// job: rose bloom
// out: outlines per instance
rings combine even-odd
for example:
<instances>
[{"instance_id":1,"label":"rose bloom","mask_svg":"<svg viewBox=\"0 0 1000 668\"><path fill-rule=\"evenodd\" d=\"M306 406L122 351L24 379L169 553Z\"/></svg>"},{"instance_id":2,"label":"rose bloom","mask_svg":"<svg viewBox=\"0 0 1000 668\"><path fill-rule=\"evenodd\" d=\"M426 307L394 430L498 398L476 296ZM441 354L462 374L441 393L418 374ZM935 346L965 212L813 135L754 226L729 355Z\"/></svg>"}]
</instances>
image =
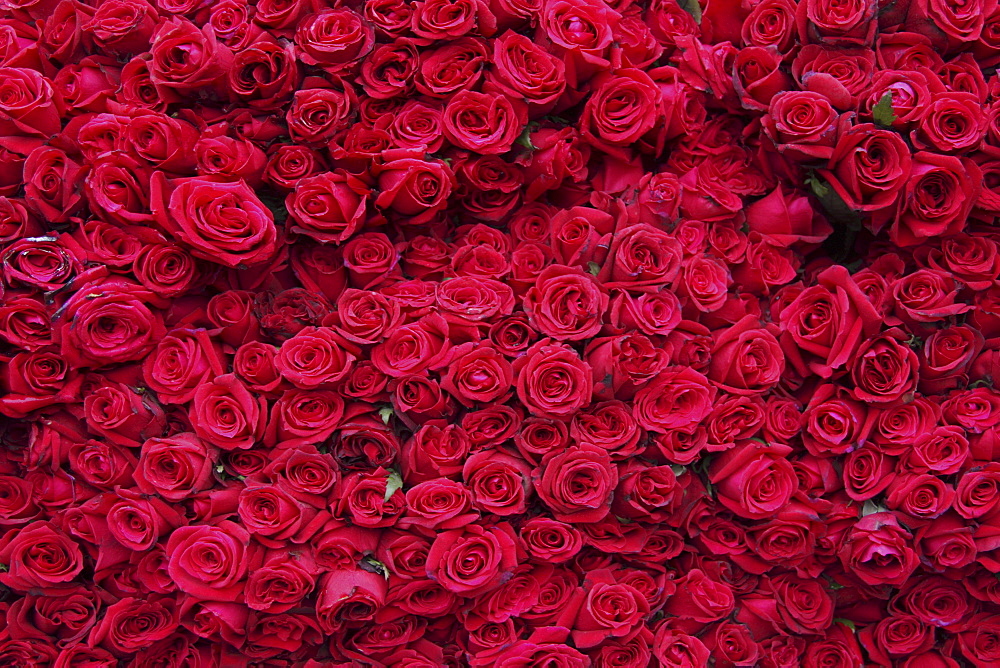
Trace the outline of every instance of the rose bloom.
<instances>
[{"instance_id":1,"label":"rose bloom","mask_svg":"<svg viewBox=\"0 0 1000 668\"><path fill-rule=\"evenodd\" d=\"M158 170L152 179L150 200L157 224L190 248L194 256L231 267L258 265L270 262L278 252L279 238L273 215L244 181L228 182L206 177L169 180Z\"/></svg>"},{"instance_id":2,"label":"rose bloom","mask_svg":"<svg viewBox=\"0 0 1000 668\"><path fill-rule=\"evenodd\" d=\"M486 528L473 524L461 529L442 532L435 539L427 556L427 575L436 581L447 590L466 597L475 597L494 589L510 576L518 561L519 550L514 532L505 522L490 528Z\"/></svg>"},{"instance_id":3,"label":"rose bloom","mask_svg":"<svg viewBox=\"0 0 1000 668\"><path fill-rule=\"evenodd\" d=\"M842 565L867 584L875 586L882 585L900 586L912 574L919 564L919 558L912 546L912 536L899 523L893 514L884 512L872 514L862 518L851 528L838 552Z\"/></svg>"}]
</instances>

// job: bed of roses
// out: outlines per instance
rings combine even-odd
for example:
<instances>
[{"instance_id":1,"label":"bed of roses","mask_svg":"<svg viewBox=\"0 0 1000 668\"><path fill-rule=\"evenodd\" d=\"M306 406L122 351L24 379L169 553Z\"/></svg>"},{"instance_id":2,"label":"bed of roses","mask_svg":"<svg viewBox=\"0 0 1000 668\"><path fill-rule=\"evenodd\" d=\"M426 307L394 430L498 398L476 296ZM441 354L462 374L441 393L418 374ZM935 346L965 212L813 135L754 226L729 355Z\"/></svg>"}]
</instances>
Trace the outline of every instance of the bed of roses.
<instances>
[{"instance_id":1,"label":"bed of roses","mask_svg":"<svg viewBox=\"0 0 1000 668\"><path fill-rule=\"evenodd\" d=\"M241 667L821 667L987 668L1000 662L1000 242L1000 11L995 0L651 0L0 0L0 664L15 666Z\"/></svg>"}]
</instances>

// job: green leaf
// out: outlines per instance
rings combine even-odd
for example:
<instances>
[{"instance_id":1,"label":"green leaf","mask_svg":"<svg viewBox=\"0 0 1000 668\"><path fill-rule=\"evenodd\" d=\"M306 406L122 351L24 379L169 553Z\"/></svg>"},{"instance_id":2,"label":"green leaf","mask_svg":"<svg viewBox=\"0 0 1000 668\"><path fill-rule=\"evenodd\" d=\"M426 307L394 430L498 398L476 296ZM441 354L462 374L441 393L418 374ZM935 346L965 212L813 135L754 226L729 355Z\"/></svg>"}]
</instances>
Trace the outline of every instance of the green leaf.
<instances>
[{"instance_id":1,"label":"green leaf","mask_svg":"<svg viewBox=\"0 0 1000 668\"><path fill-rule=\"evenodd\" d=\"M532 129L531 123L525 127L523 131L516 141L516 143L524 147L529 150L534 150L536 147L532 143L530 137Z\"/></svg>"},{"instance_id":2,"label":"green leaf","mask_svg":"<svg viewBox=\"0 0 1000 668\"><path fill-rule=\"evenodd\" d=\"M861 230L861 215L856 211L850 208L829 184L812 174L807 180L813 193L820 202L832 222L853 231Z\"/></svg>"},{"instance_id":3,"label":"green leaf","mask_svg":"<svg viewBox=\"0 0 1000 668\"><path fill-rule=\"evenodd\" d=\"M272 213L276 225L283 225L288 217L288 212L285 203L285 198L280 194L268 189L263 189L256 192L259 199Z\"/></svg>"},{"instance_id":4,"label":"green leaf","mask_svg":"<svg viewBox=\"0 0 1000 668\"><path fill-rule=\"evenodd\" d=\"M850 620L843 618L835 618L833 621L842 625L848 628L852 631L856 631L856 627L854 623Z\"/></svg>"},{"instance_id":5,"label":"green leaf","mask_svg":"<svg viewBox=\"0 0 1000 668\"><path fill-rule=\"evenodd\" d=\"M595 276L599 274L601 268L599 264L591 261L587 265L587 271L591 274Z\"/></svg>"},{"instance_id":6,"label":"green leaf","mask_svg":"<svg viewBox=\"0 0 1000 668\"><path fill-rule=\"evenodd\" d=\"M388 424L391 418L394 414L393 408L387 406L380 409L378 413L384 423L384 424Z\"/></svg>"},{"instance_id":7,"label":"green leaf","mask_svg":"<svg viewBox=\"0 0 1000 668\"><path fill-rule=\"evenodd\" d=\"M360 569L371 573L375 573L383 576L387 580L389 579L390 575L388 568L383 563L368 555L361 560L358 565Z\"/></svg>"},{"instance_id":8,"label":"green leaf","mask_svg":"<svg viewBox=\"0 0 1000 668\"><path fill-rule=\"evenodd\" d=\"M885 512L887 508L871 499L864 501L862 509L862 517L881 512Z\"/></svg>"},{"instance_id":9,"label":"green leaf","mask_svg":"<svg viewBox=\"0 0 1000 668\"><path fill-rule=\"evenodd\" d=\"M692 15L696 23L700 25L702 18L702 9L698 1L699 0L677 0L680 7Z\"/></svg>"},{"instance_id":10,"label":"green leaf","mask_svg":"<svg viewBox=\"0 0 1000 668\"><path fill-rule=\"evenodd\" d=\"M872 112L875 123L882 127L887 128L891 127L898 117L894 114L892 102L892 91L887 91L873 108Z\"/></svg>"},{"instance_id":11,"label":"green leaf","mask_svg":"<svg viewBox=\"0 0 1000 668\"><path fill-rule=\"evenodd\" d=\"M7 565L5 564L0 563L0 572L7 572L9 569Z\"/></svg>"},{"instance_id":12,"label":"green leaf","mask_svg":"<svg viewBox=\"0 0 1000 668\"><path fill-rule=\"evenodd\" d=\"M679 477L683 475L687 469L685 466L675 464L670 466L671 468L675 476L675 477Z\"/></svg>"},{"instance_id":13,"label":"green leaf","mask_svg":"<svg viewBox=\"0 0 1000 668\"><path fill-rule=\"evenodd\" d=\"M395 493L403 487L403 482L399 472L392 470L389 475L386 482L386 490L384 499L387 503Z\"/></svg>"}]
</instances>

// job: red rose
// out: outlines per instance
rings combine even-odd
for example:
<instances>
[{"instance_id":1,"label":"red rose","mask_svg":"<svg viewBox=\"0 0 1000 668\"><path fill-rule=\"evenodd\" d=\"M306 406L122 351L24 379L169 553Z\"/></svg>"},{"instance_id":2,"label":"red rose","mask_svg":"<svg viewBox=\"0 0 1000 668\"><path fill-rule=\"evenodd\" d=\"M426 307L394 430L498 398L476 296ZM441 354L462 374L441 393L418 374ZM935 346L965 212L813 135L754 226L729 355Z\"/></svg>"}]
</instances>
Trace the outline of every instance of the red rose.
<instances>
[{"instance_id":1,"label":"red rose","mask_svg":"<svg viewBox=\"0 0 1000 668\"><path fill-rule=\"evenodd\" d=\"M475 597L494 589L509 577L517 563L519 553L514 532L508 524L501 523L488 529L475 524L469 525L465 529L446 531L438 534L433 543L427 556L427 576L439 583L446 590L465 597Z\"/></svg>"},{"instance_id":2,"label":"red rose","mask_svg":"<svg viewBox=\"0 0 1000 668\"><path fill-rule=\"evenodd\" d=\"M287 206L293 223L289 231L307 235L321 242L331 242L342 243L355 234L365 221L368 188L361 182L342 170L335 172L325 172L298 179L293 193L287 197Z\"/></svg>"},{"instance_id":3,"label":"red rose","mask_svg":"<svg viewBox=\"0 0 1000 668\"><path fill-rule=\"evenodd\" d=\"M139 394L123 384L106 382L89 389L83 403L85 418L90 431L112 442L131 447L138 447L145 439L162 435L166 426L166 420L162 409L148 394Z\"/></svg>"},{"instance_id":4,"label":"red rose","mask_svg":"<svg viewBox=\"0 0 1000 668\"><path fill-rule=\"evenodd\" d=\"M463 467L463 478L472 496L473 505L480 510L502 516L518 515L525 512L532 492L531 467L522 459L496 451L481 451L470 456Z\"/></svg>"},{"instance_id":5,"label":"red rose","mask_svg":"<svg viewBox=\"0 0 1000 668\"><path fill-rule=\"evenodd\" d=\"M585 594L579 602L580 608L571 630L571 637L578 648L587 648L595 646L610 638L631 639L641 628L645 617L649 614L649 603L634 587L617 582L610 570L602 569L588 572L585 583Z\"/></svg>"},{"instance_id":6,"label":"red rose","mask_svg":"<svg viewBox=\"0 0 1000 668\"><path fill-rule=\"evenodd\" d=\"M592 76L594 72L608 68L609 61L604 57L613 40L613 32L622 15L604 3L593 0L552 0L545 2L541 17L541 29L562 54L567 66L567 82L570 87L576 88Z\"/></svg>"},{"instance_id":7,"label":"red rose","mask_svg":"<svg viewBox=\"0 0 1000 668\"><path fill-rule=\"evenodd\" d=\"M31 523L25 527L10 530L0 538L0 562L6 566L6 570L0 574L0 582L17 591L26 591L36 589L52 594L71 586L72 581L84 570L83 555L78 544L72 540L49 521Z\"/></svg>"},{"instance_id":8,"label":"red rose","mask_svg":"<svg viewBox=\"0 0 1000 668\"><path fill-rule=\"evenodd\" d=\"M157 494L166 499L175 502L183 500L197 492L208 488L214 483L212 451L193 434L179 434L163 439L158 438L150 439L143 444L137 469L138 473L136 483L140 490L147 494Z\"/></svg>"},{"instance_id":9,"label":"red rose","mask_svg":"<svg viewBox=\"0 0 1000 668\"><path fill-rule=\"evenodd\" d=\"M846 124L835 110L826 96L808 91L787 91L776 94L770 101L768 113L761 120L764 129L781 153L803 160L828 159L833 155L838 136Z\"/></svg>"},{"instance_id":10,"label":"red rose","mask_svg":"<svg viewBox=\"0 0 1000 668\"><path fill-rule=\"evenodd\" d=\"M153 597L142 599L126 597L108 606L101 620L90 633L87 643L93 646L104 646L117 657L127 657L171 636L178 629L178 617L175 603L170 597Z\"/></svg>"},{"instance_id":11,"label":"red rose","mask_svg":"<svg viewBox=\"0 0 1000 668\"><path fill-rule=\"evenodd\" d=\"M242 526L230 521L223 521L215 525L192 525L181 527L170 534L166 546L168 572L180 590L200 600L213 601L236 601L243 595L246 575L257 568L256 560L258 547L250 545L250 535Z\"/></svg>"},{"instance_id":12,"label":"red rose","mask_svg":"<svg viewBox=\"0 0 1000 668\"><path fill-rule=\"evenodd\" d=\"M826 0L807 0L798 7L797 19L801 41L805 43L814 42L845 46L867 46L871 44L878 27L875 20L876 14L876 3L863 0L842 8L834 5Z\"/></svg>"},{"instance_id":13,"label":"red rose","mask_svg":"<svg viewBox=\"0 0 1000 668\"><path fill-rule=\"evenodd\" d=\"M914 352L901 341L902 333L897 329L887 331L881 335L862 344L852 365L851 377L856 387L853 392L858 400L876 403L888 403L898 399L915 388L918 368L918 361Z\"/></svg>"},{"instance_id":14,"label":"red rose","mask_svg":"<svg viewBox=\"0 0 1000 668\"><path fill-rule=\"evenodd\" d=\"M598 522L610 512L609 504L618 481L618 472L607 453L602 449L589 445L578 445L544 458L540 466L532 474L535 490L556 519L565 522Z\"/></svg>"},{"instance_id":15,"label":"red rose","mask_svg":"<svg viewBox=\"0 0 1000 668\"><path fill-rule=\"evenodd\" d=\"M893 218L890 229L890 237L896 245L907 246L918 244L924 239L958 232L981 190L981 174L979 168L969 160L922 151L915 154L911 174L902 192L899 213Z\"/></svg>"},{"instance_id":16,"label":"red rose","mask_svg":"<svg viewBox=\"0 0 1000 668\"><path fill-rule=\"evenodd\" d=\"M641 426L649 430L665 433L674 429L690 429L710 414L717 392L703 375L687 367L676 367L657 375L654 381L645 387L636 395L633 410L635 417Z\"/></svg>"},{"instance_id":17,"label":"red rose","mask_svg":"<svg viewBox=\"0 0 1000 668\"><path fill-rule=\"evenodd\" d=\"M45 220L55 223L66 222L81 211L87 202L81 187L89 168L73 160L63 151L51 146L39 146L28 154L23 167L24 178L25 202Z\"/></svg>"},{"instance_id":18,"label":"red rose","mask_svg":"<svg viewBox=\"0 0 1000 668\"><path fill-rule=\"evenodd\" d=\"M451 42L447 42L432 51L423 53L414 83L418 91L426 95L437 98L449 98L453 93L473 89L478 89L488 62L488 46L482 39L466 36Z\"/></svg>"},{"instance_id":19,"label":"red rose","mask_svg":"<svg viewBox=\"0 0 1000 668\"><path fill-rule=\"evenodd\" d=\"M779 313L782 348L792 364L804 376L808 371L829 378L835 369L842 367L850 361L861 342L861 335L871 336L877 333L880 320L874 308L847 272L837 267L832 267L822 271L817 280L819 284L805 289Z\"/></svg>"},{"instance_id":20,"label":"red rose","mask_svg":"<svg viewBox=\"0 0 1000 668\"><path fill-rule=\"evenodd\" d=\"M438 161L427 161L410 158L403 158L386 163L380 170L378 176L378 186L381 191L375 201L376 206L409 217L409 223L416 225L428 220L447 206L448 198L455 186L454 174L445 163Z\"/></svg>"},{"instance_id":21,"label":"red rose","mask_svg":"<svg viewBox=\"0 0 1000 668\"><path fill-rule=\"evenodd\" d=\"M194 404L190 417L195 433L207 442L224 450L247 449L263 438L267 415L267 400L263 397L254 397L242 382L231 374L216 377L212 382L199 386L193 397Z\"/></svg>"},{"instance_id":22,"label":"red rose","mask_svg":"<svg viewBox=\"0 0 1000 668\"><path fill-rule=\"evenodd\" d=\"M912 574L919 564L919 558L910 543L912 535L901 526L891 513L875 513L864 517L851 528L839 550L838 555L844 568L867 584L875 586L888 585L899 586Z\"/></svg>"},{"instance_id":23,"label":"red rose","mask_svg":"<svg viewBox=\"0 0 1000 668\"><path fill-rule=\"evenodd\" d=\"M713 461L710 470L710 481L717 486L717 498L721 504L740 517L759 519L770 516L786 505L799 486L792 464L785 458L792 450L787 446L775 444L769 446L750 441L725 452Z\"/></svg>"},{"instance_id":24,"label":"red rose","mask_svg":"<svg viewBox=\"0 0 1000 668\"><path fill-rule=\"evenodd\" d=\"M359 15L347 8L332 10L327 10L312 14L296 28L295 41L301 52L301 60L310 65L317 65L335 71L343 69L363 58L374 47L374 32L371 26L364 23Z\"/></svg>"},{"instance_id":25,"label":"red rose","mask_svg":"<svg viewBox=\"0 0 1000 668\"><path fill-rule=\"evenodd\" d=\"M693 569L677 580L677 593L667 601L664 612L677 617L685 624L690 624L692 628L701 628L706 624L723 618L733 611L735 602L732 589L724 583L714 580L700 569Z\"/></svg>"},{"instance_id":26,"label":"red rose","mask_svg":"<svg viewBox=\"0 0 1000 668\"><path fill-rule=\"evenodd\" d=\"M670 466L647 466L631 464L625 464L620 473L620 480L611 506L615 516L650 522L665 522L675 508L675 502L678 498L678 482L675 474Z\"/></svg>"},{"instance_id":27,"label":"red rose","mask_svg":"<svg viewBox=\"0 0 1000 668\"><path fill-rule=\"evenodd\" d=\"M705 665L709 662L711 655L709 649L697 638L671 628L664 624L660 624L657 629L653 643L654 656L665 666L694 666Z\"/></svg>"},{"instance_id":28,"label":"red rose","mask_svg":"<svg viewBox=\"0 0 1000 668\"><path fill-rule=\"evenodd\" d=\"M306 78L302 84L302 88L296 91L286 114L286 119L292 139L299 143L318 148L330 142L337 135L348 127L357 102L355 91L346 80L337 78L335 85L321 78Z\"/></svg>"},{"instance_id":29,"label":"red rose","mask_svg":"<svg viewBox=\"0 0 1000 668\"><path fill-rule=\"evenodd\" d=\"M338 513L350 517L353 524L369 528L392 527L405 509L405 498L403 493L399 491L398 474L393 474L380 467L372 472L358 472L344 478L337 491L337 496L340 500L337 506Z\"/></svg>"},{"instance_id":30,"label":"red rose","mask_svg":"<svg viewBox=\"0 0 1000 668\"><path fill-rule=\"evenodd\" d=\"M527 291L524 298L524 304L530 322L544 334L560 340L578 340L592 337L601 327L601 315L607 307L609 297L592 276L578 269L560 265L550 265L539 274L534 286Z\"/></svg>"},{"instance_id":31,"label":"red rose","mask_svg":"<svg viewBox=\"0 0 1000 668\"><path fill-rule=\"evenodd\" d=\"M4 373L0 374L0 385L7 393L0 397L0 412L10 417L21 418L28 416L31 412L54 404L67 403L78 401L84 378L78 373L70 369L64 359L54 351L25 352L15 355L8 363Z\"/></svg>"},{"instance_id":32,"label":"red rose","mask_svg":"<svg viewBox=\"0 0 1000 668\"><path fill-rule=\"evenodd\" d=\"M749 46L740 50L736 55L734 80L737 93L743 106L749 109L764 111L768 109L774 96L790 88L791 80L779 67L780 57L774 48ZM800 10L806 6L802 3Z\"/></svg>"},{"instance_id":33,"label":"red rose","mask_svg":"<svg viewBox=\"0 0 1000 668\"><path fill-rule=\"evenodd\" d=\"M520 102L515 103L503 95L493 95L471 91L460 91L450 98L444 112L442 127L448 140L457 146L485 155L504 153L508 151L519 136L527 119L526 111Z\"/></svg>"},{"instance_id":34,"label":"red rose","mask_svg":"<svg viewBox=\"0 0 1000 668\"><path fill-rule=\"evenodd\" d=\"M350 365L356 358L357 349L339 337L333 328L325 327L306 327L285 342L281 347L275 360L276 367L283 377L296 386L302 389L314 389L328 386L345 377L350 370Z\"/></svg>"},{"instance_id":35,"label":"red rose","mask_svg":"<svg viewBox=\"0 0 1000 668\"><path fill-rule=\"evenodd\" d=\"M612 147L623 146L636 142L653 129L662 118L661 91L647 73L637 69L619 69L613 75L601 74L592 82L595 88L585 105L580 126L581 133L598 147L608 150Z\"/></svg>"},{"instance_id":36,"label":"red rose","mask_svg":"<svg viewBox=\"0 0 1000 668\"><path fill-rule=\"evenodd\" d=\"M160 314L151 310L147 305L148 293L137 285L120 278L111 278L82 286L67 302L60 314L60 326L57 330L64 358L74 367L99 367L141 359L147 355L165 333Z\"/></svg>"},{"instance_id":37,"label":"red rose","mask_svg":"<svg viewBox=\"0 0 1000 668\"><path fill-rule=\"evenodd\" d=\"M825 638L807 644L805 653L801 660L801 665L807 668L818 668L829 665L857 665L863 663L861 650L855 637L855 632L843 624L835 623L827 629Z\"/></svg>"},{"instance_id":38,"label":"red rose","mask_svg":"<svg viewBox=\"0 0 1000 668\"><path fill-rule=\"evenodd\" d=\"M832 384L825 384L816 388L802 416L803 440L806 449L814 455L821 457L847 454L866 438L869 426L868 413L863 403L852 400L847 391Z\"/></svg>"},{"instance_id":39,"label":"red rose","mask_svg":"<svg viewBox=\"0 0 1000 668\"><path fill-rule=\"evenodd\" d=\"M593 379L589 367L572 348L564 344L552 343L545 339L532 346L523 357L519 358L514 367L517 396L532 414L565 419L590 402L593 386Z\"/></svg>"},{"instance_id":40,"label":"red rose","mask_svg":"<svg viewBox=\"0 0 1000 668\"><path fill-rule=\"evenodd\" d=\"M530 520L521 527L520 536L522 542L529 555L534 559L543 563L559 563L567 561L577 554L583 547L582 539L579 533L572 525L542 517L537 517Z\"/></svg>"},{"instance_id":41,"label":"red rose","mask_svg":"<svg viewBox=\"0 0 1000 668\"><path fill-rule=\"evenodd\" d=\"M307 499L296 494L279 480L276 484L269 484L264 477L253 476L246 481L246 486L240 491L237 510L243 526L262 544L273 547L281 546L281 541L290 541L294 543L302 543L311 538L329 517L327 513L318 511Z\"/></svg>"},{"instance_id":42,"label":"red rose","mask_svg":"<svg viewBox=\"0 0 1000 668\"><path fill-rule=\"evenodd\" d=\"M150 196L157 223L165 230L191 248L193 254L197 257L231 267L259 265L271 262L277 254L278 235L272 214L243 181L226 183L205 178L178 179L170 182L157 171L153 177Z\"/></svg>"},{"instance_id":43,"label":"red rose","mask_svg":"<svg viewBox=\"0 0 1000 668\"><path fill-rule=\"evenodd\" d=\"M14 67L1 67L0 75L0 135L50 137L61 130L59 119L61 111L59 105L61 101L53 87L52 82L34 69Z\"/></svg>"},{"instance_id":44,"label":"red rose","mask_svg":"<svg viewBox=\"0 0 1000 668\"><path fill-rule=\"evenodd\" d=\"M984 29L985 17L990 16L997 5L990 0L979 0L969 5L958 8L926 0L916 0L907 6L906 24L937 41L937 48L951 50L979 39ZM928 29L930 25L936 26L934 30Z\"/></svg>"},{"instance_id":45,"label":"red rose","mask_svg":"<svg viewBox=\"0 0 1000 668\"><path fill-rule=\"evenodd\" d=\"M493 68L487 76L488 86L494 86L502 93L511 97L526 99L533 116L537 117L539 111L551 106L565 90L566 86L564 63L533 42L529 37L509 31L494 41L493 52Z\"/></svg>"},{"instance_id":46,"label":"red rose","mask_svg":"<svg viewBox=\"0 0 1000 668\"><path fill-rule=\"evenodd\" d=\"M708 377L726 391L738 394L748 394L763 393L778 383L784 371L784 356L773 333L767 329L760 328L756 316L748 315L730 327L720 331L715 342Z\"/></svg>"},{"instance_id":47,"label":"red rose","mask_svg":"<svg viewBox=\"0 0 1000 668\"><path fill-rule=\"evenodd\" d=\"M182 92L187 92L212 86L225 76L232 63L232 52L215 38L214 31L209 24L199 28L190 21L176 16L159 24L150 46L150 75L154 84Z\"/></svg>"}]
</instances>

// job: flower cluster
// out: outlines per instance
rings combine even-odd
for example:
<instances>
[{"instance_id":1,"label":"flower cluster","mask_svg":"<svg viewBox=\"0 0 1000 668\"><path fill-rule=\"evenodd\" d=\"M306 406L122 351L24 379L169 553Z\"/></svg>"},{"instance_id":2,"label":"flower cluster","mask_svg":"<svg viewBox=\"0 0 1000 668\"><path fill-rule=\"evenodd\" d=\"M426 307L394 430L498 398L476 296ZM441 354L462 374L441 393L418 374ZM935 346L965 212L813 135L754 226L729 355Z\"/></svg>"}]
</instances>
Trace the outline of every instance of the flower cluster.
<instances>
[{"instance_id":1,"label":"flower cluster","mask_svg":"<svg viewBox=\"0 0 1000 668\"><path fill-rule=\"evenodd\" d=\"M0 0L0 664L27 666L614 668L673 666L986 668L1000 661L1000 374L1000 77L1000 12L996 0L238 0Z\"/></svg>"}]
</instances>

